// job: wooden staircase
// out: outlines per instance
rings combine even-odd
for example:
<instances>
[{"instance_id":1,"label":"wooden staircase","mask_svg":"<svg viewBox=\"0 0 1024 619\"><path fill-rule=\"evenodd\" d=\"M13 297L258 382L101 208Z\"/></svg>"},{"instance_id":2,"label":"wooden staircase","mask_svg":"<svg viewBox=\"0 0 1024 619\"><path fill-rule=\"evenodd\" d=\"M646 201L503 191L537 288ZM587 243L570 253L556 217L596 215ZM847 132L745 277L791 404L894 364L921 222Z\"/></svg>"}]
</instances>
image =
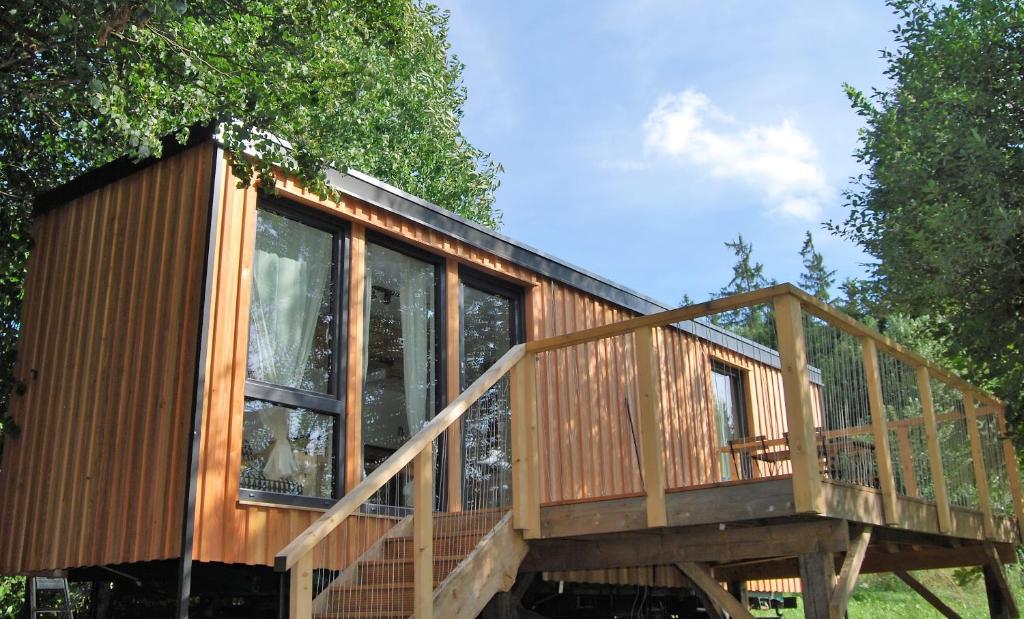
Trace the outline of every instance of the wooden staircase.
<instances>
[{"instance_id":1,"label":"wooden staircase","mask_svg":"<svg viewBox=\"0 0 1024 619\"><path fill-rule=\"evenodd\" d=\"M434 514L433 547L434 617L475 617L497 591L507 591L514 581L516 571L526 553L527 546L520 533L512 529L510 514L495 510ZM313 599L313 617L327 619L358 618L386 619L412 617L414 604L414 548L410 517L397 525L355 562L343 571Z\"/></svg>"}]
</instances>

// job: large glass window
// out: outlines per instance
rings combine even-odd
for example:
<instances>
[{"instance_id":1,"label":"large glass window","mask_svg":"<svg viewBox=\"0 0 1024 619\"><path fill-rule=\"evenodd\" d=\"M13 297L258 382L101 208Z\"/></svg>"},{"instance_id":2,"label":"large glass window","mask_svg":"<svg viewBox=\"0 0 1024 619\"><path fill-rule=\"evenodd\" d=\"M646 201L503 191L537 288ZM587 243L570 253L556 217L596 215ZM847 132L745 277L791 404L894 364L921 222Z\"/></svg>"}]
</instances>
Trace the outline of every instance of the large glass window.
<instances>
[{"instance_id":1,"label":"large glass window","mask_svg":"<svg viewBox=\"0 0 1024 619\"><path fill-rule=\"evenodd\" d=\"M240 488L243 498L279 500L289 496L313 497L323 501L337 496L340 462L343 403L339 379L340 339L338 265L343 239L340 230L263 204L257 211L250 308L246 395L244 418Z\"/></svg>"},{"instance_id":2,"label":"large glass window","mask_svg":"<svg viewBox=\"0 0 1024 619\"><path fill-rule=\"evenodd\" d=\"M749 477L751 468L749 456L732 449L731 442L741 441L747 437L747 428L743 379L743 370L715 361L712 365L712 380L716 426L720 455L721 479L726 480Z\"/></svg>"},{"instance_id":3,"label":"large glass window","mask_svg":"<svg viewBox=\"0 0 1024 619\"><path fill-rule=\"evenodd\" d=\"M507 376L488 390L463 417L463 476L462 496L465 509L495 508L511 504L511 415ZM516 343L522 341L521 291L463 269L460 290L461 306L462 390L466 388L489 368Z\"/></svg>"},{"instance_id":4,"label":"large glass window","mask_svg":"<svg viewBox=\"0 0 1024 619\"><path fill-rule=\"evenodd\" d=\"M438 409L439 341L439 263L386 242L367 242L366 256L364 326L364 377L362 427L365 473L371 472L430 420ZM402 505L406 505L408 497L404 493L396 500Z\"/></svg>"}]
</instances>

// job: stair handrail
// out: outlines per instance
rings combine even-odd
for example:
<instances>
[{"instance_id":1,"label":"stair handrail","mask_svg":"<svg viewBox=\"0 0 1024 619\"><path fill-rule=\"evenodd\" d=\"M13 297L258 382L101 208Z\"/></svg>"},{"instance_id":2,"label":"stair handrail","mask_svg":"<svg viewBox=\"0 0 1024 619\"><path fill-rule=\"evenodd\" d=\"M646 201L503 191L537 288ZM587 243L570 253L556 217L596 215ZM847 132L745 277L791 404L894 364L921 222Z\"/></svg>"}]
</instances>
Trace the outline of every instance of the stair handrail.
<instances>
[{"instance_id":1,"label":"stair handrail","mask_svg":"<svg viewBox=\"0 0 1024 619\"><path fill-rule=\"evenodd\" d=\"M361 505L381 489L392 477L406 466L436 438L446 431L482 396L501 379L525 356L526 346L520 343L511 348L454 400L364 479L280 551L275 557L275 571L286 572L290 570L349 517L355 513Z\"/></svg>"}]
</instances>

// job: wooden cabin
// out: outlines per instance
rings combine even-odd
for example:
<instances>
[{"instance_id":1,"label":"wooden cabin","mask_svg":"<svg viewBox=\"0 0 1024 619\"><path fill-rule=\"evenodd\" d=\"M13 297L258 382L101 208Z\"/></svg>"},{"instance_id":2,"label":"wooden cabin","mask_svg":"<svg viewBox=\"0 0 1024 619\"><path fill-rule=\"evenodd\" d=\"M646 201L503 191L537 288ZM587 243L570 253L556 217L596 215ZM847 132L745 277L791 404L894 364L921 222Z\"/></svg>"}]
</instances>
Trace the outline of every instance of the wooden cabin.
<instances>
[{"instance_id":1,"label":"wooden cabin","mask_svg":"<svg viewBox=\"0 0 1024 619\"><path fill-rule=\"evenodd\" d=\"M38 199L16 374L26 388L12 398L12 414L21 432L5 442L0 473L0 572L114 582L117 595L167 598L151 614L245 616L341 617L615 617L643 597L645 616L747 616L749 590L802 591L807 617L842 617L859 572L895 572L933 604L942 605L908 571L955 566L983 566L994 617L1016 613L1001 564L1013 560L1022 508L1016 461L1000 401L788 285L675 310L359 173L328 173L341 201L321 200L283 176L272 191L238 187L215 133L197 131L186 146L169 143L163 159L113 162ZM711 322L716 314L770 325L768 345L757 344Z\"/></svg>"}]
</instances>

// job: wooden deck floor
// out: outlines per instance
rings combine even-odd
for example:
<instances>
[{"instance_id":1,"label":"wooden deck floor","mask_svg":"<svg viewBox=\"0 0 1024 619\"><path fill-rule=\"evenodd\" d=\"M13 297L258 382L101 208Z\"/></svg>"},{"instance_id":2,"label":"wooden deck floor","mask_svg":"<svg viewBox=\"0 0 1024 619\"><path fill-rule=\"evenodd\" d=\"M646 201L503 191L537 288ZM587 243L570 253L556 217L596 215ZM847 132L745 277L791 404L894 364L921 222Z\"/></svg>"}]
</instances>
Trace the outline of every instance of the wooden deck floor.
<instances>
[{"instance_id":1,"label":"wooden deck floor","mask_svg":"<svg viewBox=\"0 0 1024 619\"><path fill-rule=\"evenodd\" d=\"M953 508L953 531L941 535L935 506L919 500L899 499L900 525L887 525L883 520L880 493L868 488L825 482L827 513L814 516L794 512L793 487L790 479L775 479L669 492L666 496L668 527L647 528L644 497L631 497L543 506L541 512L541 538L530 542L531 549L522 569L541 571L600 569L645 565L672 565L682 561L708 562L720 581L799 577L798 556L813 553L834 553L838 561L848 549L854 532L863 525L872 525L874 530L861 572L885 572L985 564L985 551L980 512ZM1015 526L1009 518L996 517L996 537L991 539L1004 563L1014 561Z\"/></svg>"}]
</instances>

